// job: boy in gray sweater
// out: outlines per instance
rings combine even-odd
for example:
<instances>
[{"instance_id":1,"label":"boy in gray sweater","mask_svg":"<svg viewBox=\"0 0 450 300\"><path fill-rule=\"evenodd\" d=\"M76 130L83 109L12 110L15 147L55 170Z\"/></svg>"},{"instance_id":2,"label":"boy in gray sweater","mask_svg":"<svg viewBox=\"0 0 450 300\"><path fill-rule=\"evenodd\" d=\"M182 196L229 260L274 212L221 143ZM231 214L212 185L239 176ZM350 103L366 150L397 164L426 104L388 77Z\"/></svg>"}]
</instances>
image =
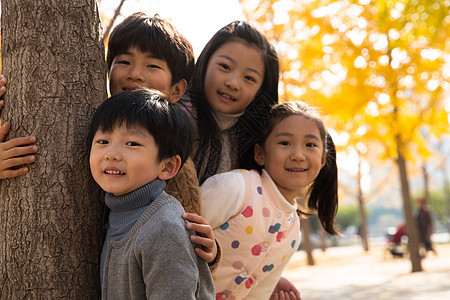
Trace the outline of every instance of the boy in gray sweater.
<instances>
[{"instance_id":1,"label":"boy in gray sweater","mask_svg":"<svg viewBox=\"0 0 450 300\"><path fill-rule=\"evenodd\" d=\"M168 180L175 176L190 152L194 134L191 119L178 104L169 104L163 93L142 88L117 93L103 103L94 115L89 132L88 141L90 148L90 167L94 179L106 193L105 199L106 205L110 208L108 229L101 257L101 273L102 299L215 299L215 294L213 281L207 263L196 255L181 215L184 211L179 202L163 190Z\"/></svg>"}]
</instances>

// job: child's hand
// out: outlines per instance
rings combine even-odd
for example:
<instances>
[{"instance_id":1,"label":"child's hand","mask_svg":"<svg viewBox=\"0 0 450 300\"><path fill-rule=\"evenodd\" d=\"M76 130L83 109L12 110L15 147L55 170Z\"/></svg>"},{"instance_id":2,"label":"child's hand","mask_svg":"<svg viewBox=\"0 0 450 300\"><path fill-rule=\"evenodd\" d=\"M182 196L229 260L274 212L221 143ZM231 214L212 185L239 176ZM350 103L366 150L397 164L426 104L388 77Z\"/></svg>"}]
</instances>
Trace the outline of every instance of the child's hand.
<instances>
[{"instance_id":1,"label":"child's hand","mask_svg":"<svg viewBox=\"0 0 450 300\"><path fill-rule=\"evenodd\" d=\"M4 75L0 75L0 99L3 96L6 91L6 83L7 81L5 76Z\"/></svg>"},{"instance_id":2,"label":"child's hand","mask_svg":"<svg viewBox=\"0 0 450 300\"><path fill-rule=\"evenodd\" d=\"M195 248L197 255L209 263L213 262L216 258L217 254L217 247L213 231L211 227L204 218L196 214L192 213L183 213L182 217L189 222L186 224L186 228L193 231L197 232L197 235L191 235L191 241L202 246L201 248L199 247Z\"/></svg>"},{"instance_id":3,"label":"child's hand","mask_svg":"<svg viewBox=\"0 0 450 300\"><path fill-rule=\"evenodd\" d=\"M301 300L300 292L297 289L289 280L283 277L281 277L278 282L270 298L270 300Z\"/></svg>"},{"instance_id":4,"label":"child's hand","mask_svg":"<svg viewBox=\"0 0 450 300\"><path fill-rule=\"evenodd\" d=\"M16 168L25 164L29 164L34 162L36 158L33 154L37 152L39 148L35 145L30 145L36 141L35 136L31 136L20 138L15 138L9 141L5 142L4 141L10 129L10 123L6 122L0 128L0 179L17 177L28 173L29 168L25 167ZM0 100L0 111L3 107L4 101ZM1 94L1 87L0 92Z\"/></svg>"}]
</instances>

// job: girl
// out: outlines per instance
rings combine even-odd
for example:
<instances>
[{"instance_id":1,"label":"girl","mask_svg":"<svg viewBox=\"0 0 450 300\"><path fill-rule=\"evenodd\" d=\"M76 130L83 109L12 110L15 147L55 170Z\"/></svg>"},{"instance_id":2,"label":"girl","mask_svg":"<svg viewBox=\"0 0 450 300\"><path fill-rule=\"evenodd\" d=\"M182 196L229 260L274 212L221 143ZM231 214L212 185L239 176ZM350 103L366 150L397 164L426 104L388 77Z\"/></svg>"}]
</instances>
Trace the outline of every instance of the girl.
<instances>
[{"instance_id":1,"label":"girl","mask_svg":"<svg viewBox=\"0 0 450 300\"><path fill-rule=\"evenodd\" d=\"M207 44L198 58L195 71L188 91L182 100L192 114L197 126L198 138L194 145L194 160L200 184L214 174L229 171L235 168L246 168L254 167L248 163L252 161L253 147L263 127L264 122L270 107L278 102L279 63L276 51L263 34L247 22L243 21L235 21L220 29Z\"/></svg>"},{"instance_id":2,"label":"girl","mask_svg":"<svg viewBox=\"0 0 450 300\"><path fill-rule=\"evenodd\" d=\"M202 191L202 215L214 229L215 236L221 244L223 253L222 261L214 275L217 299L268 299L275 287L285 266L300 244L299 219L296 213L297 207L295 199L302 191L308 200L308 207L316 211L323 226L328 233L335 234L334 221L338 206L337 185L337 171L334 148L321 119L313 109L301 102L287 102L273 107L266 130L255 147L254 158L259 167L260 171L236 170L216 175L206 180L201 187Z\"/></svg>"},{"instance_id":3,"label":"girl","mask_svg":"<svg viewBox=\"0 0 450 300\"><path fill-rule=\"evenodd\" d=\"M279 63L276 51L263 34L253 26L245 21L235 21L220 29L211 39L204 48L197 61L195 71L187 92L181 100L196 122L198 139L193 144L194 161L200 185L209 177L215 174L229 171L236 168L254 168L253 153L254 145L262 132L270 107L278 102ZM280 295L292 293L299 296L299 291L288 281L283 278L274 293ZM204 222L201 217L191 214L184 214L198 223ZM192 236L194 243L197 236ZM218 258L220 263L220 254Z\"/></svg>"}]
</instances>

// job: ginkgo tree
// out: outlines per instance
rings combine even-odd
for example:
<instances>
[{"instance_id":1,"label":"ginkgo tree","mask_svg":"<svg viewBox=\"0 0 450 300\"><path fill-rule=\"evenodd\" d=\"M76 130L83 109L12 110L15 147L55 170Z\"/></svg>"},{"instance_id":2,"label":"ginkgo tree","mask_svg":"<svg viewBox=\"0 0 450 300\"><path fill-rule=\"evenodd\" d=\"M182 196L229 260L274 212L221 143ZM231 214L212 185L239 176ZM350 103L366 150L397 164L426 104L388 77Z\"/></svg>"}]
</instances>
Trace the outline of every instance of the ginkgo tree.
<instances>
[{"instance_id":1,"label":"ginkgo tree","mask_svg":"<svg viewBox=\"0 0 450 300\"><path fill-rule=\"evenodd\" d=\"M280 85L281 99L286 100L301 99L321 108L330 118L329 124L338 132L347 131L349 138L346 146L353 147L362 142L370 152L372 143L384 146L383 158L396 161L400 177L404 213L410 244L412 271L421 271L418 241L412 211L406 163L415 166L431 154L421 133L421 128L428 128L428 132L438 138L449 130L449 113L446 107L445 91L449 89L449 74L444 69L449 55L450 11L450 1L345 0L341 1L283 0L259 1L241 0L248 19L259 23L276 47L280 55L282 72Z\"/></svg>"}]
</instances>

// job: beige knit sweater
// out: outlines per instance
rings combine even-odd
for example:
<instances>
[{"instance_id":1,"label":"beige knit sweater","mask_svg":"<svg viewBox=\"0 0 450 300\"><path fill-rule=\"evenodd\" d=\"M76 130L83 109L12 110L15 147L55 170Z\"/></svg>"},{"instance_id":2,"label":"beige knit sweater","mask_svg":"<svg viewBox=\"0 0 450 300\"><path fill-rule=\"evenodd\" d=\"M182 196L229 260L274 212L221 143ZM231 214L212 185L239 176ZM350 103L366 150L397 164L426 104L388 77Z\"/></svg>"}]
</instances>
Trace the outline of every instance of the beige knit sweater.
<instances>
[{"instance_id":1,"label":"beige knit sweater","mask_svg":"<svg viewBox=\"0 0 450 300\"><path fill-rule=\"evenodd\" d=\"M201 202L200 200L201 194L195 166L191 158L188 158L179 171L177 175L170 180L165 189L165 192L177 199L182 205L186 212L195 213L201 216ZM217 249L217 255L215 261L209 264L211 272L214 272L220 264L222 256L220 245L216 239Z\"/></svg>"}]
</instances>

